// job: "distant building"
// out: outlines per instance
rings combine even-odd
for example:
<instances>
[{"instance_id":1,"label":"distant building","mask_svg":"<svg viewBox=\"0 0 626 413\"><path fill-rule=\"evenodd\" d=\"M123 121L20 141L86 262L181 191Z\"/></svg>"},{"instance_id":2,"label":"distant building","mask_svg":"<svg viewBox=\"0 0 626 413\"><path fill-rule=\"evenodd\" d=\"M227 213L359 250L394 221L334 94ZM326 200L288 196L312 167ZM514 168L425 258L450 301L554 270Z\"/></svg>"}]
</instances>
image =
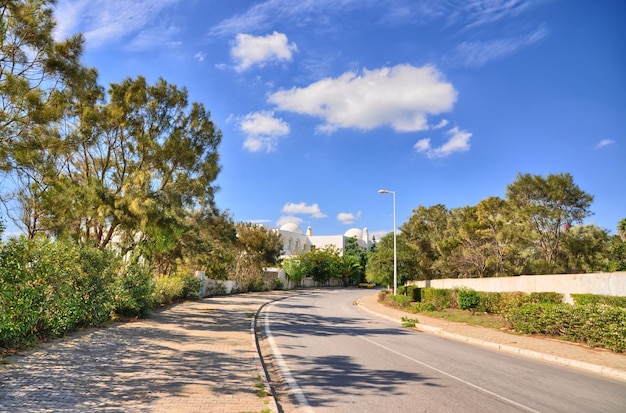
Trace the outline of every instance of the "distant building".
<instances>
[{"instance_id":1,"label":"distant building","mask_svg":"<svg viewBox=\"0 0 626 413\"><path fill-rule=\"evenodd\" d=\"M352 228L341 235L313 235L312 227L308 226L305 234L303 234L299 226L294 223L287 223L277 230L281 235L283 239L283 257L295 256L316 249L322 249L328 246L334 247L342 254L349 238L355 238L360 246L370 249L372 242L369 238L369 233L367 228L360 229L356 228Z\"/></svg>"}]
</instances>

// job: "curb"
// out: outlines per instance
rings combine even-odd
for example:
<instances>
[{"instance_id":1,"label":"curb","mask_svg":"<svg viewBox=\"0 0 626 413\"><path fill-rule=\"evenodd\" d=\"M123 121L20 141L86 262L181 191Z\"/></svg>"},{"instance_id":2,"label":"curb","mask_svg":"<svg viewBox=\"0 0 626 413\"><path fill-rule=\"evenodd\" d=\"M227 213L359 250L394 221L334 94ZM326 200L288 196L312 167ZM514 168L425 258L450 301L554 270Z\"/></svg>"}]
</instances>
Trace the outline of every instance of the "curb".
<instances>
[{"instance_id":1,"label":"curb","mask_svg":"<svg viewBox=\"0 0 626 413\"><path fill-rule=\"evenodd\" d=\"M465 342L469 344L481 346L497 350L520 355L554 363L561 365L575 368L600 375L606 377L622 381L626 381L626 371L621 370L557 356L547 354L514 346L490 342L485 340L468 337L453 333L447 332L441 328L418 324L413 328L419 331L435 334L457 341ZM395 323L402 324L396 318L381 314L364 306L358 299L356 303L358 307L371 314Z\"/></svg>"}]
</instances>

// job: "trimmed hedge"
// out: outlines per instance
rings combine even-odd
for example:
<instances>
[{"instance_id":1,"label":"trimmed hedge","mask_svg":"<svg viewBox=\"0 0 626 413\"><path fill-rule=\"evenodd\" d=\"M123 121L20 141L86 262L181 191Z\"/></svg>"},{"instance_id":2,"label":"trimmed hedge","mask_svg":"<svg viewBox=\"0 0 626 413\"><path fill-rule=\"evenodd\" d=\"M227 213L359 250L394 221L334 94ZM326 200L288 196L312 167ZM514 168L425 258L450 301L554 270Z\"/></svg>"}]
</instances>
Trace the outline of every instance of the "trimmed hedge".
<instances>
[{"instance_id":1,"label":"trimmed hedge","mask_svg":"<svg viewBox=\"0 0 626 413\"><path fill-rule=\"evenodd\" d=\"M598 304L572 305L564 303L559 304L549 303L526 303L507 313L505 317L514 330L528 334L543 334L561 337L573 341L586 344L592 347L602 347L617 352L624 352L626 348L626 309L604 304Z\"/></svg>"},{"instance_id":2,"label":"trimmed hedge","mask_svg":"<svg viewBox=\"0 0 626 413\"><path fill-rule=\"evenodd\" d=\"M618 307L622 308L626 308L626 297L617 296L613 296L593 294L571 294L572 299L576 305L599 304L604 304Z\"/></svg>"},{"instance_id":3,"label":"trimmed hedge","mask_svg":"<svg viewBox=\"0 0 626 413\"><path fill-rule=\"evenodd\" d=\"M468 288L446 289L424 288L420 290L421 302L412 302L407 289L402 290L406 295L393 296L384 291L379 292L379 300L388 305L416 313L424 311L439 311L446 308L459 308L501 315L510 325L513 330L526 334L538 334L554 336L595 347L601 347L617 352L626 352L626 297L586 294L572 294L575 305L563 303L563 294L552 292L536 292L529 294L518 292L477 292Z\"/></svg>"}]
</instances>

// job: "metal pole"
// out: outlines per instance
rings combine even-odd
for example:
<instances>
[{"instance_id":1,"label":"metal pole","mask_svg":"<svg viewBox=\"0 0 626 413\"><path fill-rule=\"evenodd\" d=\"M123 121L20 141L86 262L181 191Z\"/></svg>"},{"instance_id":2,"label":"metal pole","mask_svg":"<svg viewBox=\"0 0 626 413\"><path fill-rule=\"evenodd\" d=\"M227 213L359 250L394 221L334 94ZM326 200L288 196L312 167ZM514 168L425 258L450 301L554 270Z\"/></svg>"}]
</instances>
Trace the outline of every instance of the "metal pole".
<instances>
[{"instance_id":1,"label":"metal pole","mask_svg":"<svg viewBox=\"0 0 626 413\"><path fill-rule=\"evenodd\" d=\"M393 220L394 242L394 279L393 294L396 295L397 293L397 257L396 234L396 195L395 191L392 192L393 196Z\"/></svg>"},{"instance_id":2,"label":"metal pole","mask_svg":"<svg viewBox=\"0 0 626 413\"><path fill-rule=\"evenodd\" d=\"M396 223L396 193L397 192L383 189L378 190L378 194L387 194L391 193L393 196L393 232L394 254L394 262L393 295L397 295L397 258Z\"/></svg>"}]
</instances>

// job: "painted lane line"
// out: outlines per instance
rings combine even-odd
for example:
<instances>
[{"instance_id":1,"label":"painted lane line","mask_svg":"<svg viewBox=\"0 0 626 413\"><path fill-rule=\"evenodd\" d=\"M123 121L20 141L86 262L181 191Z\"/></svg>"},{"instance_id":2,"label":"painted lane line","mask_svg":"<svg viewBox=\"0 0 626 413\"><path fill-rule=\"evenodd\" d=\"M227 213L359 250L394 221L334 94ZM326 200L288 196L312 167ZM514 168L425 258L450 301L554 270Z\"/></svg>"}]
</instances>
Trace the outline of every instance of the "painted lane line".
<instances>
[{"instance_id":1,"label":"painted lane line","mask_svg":"<svg viewBox=\"0 0 626 413\"><path fill-rule=\"evenodd\" d=\"M269 311L272 306L272 303L265 309L264 326L265 334L269 343L275 360L280 370L282 375L295 397L298 403L303 407L303 411L307 413L312 413L313 411L306 398L302 390L297 383L286 364L286 363L276 344L271 331L269 317Z\"/></svg>"},{"instance_id":2,"label":"painted lane line","mask_svg":"<svg viewBox=\"0 0 626 413\"><path fill-rule=\"evenodd\" d=\"M541 412L530 407L519 403L493 392L489 390L446 372L428 364L401 353L365 337L361 336L355 336L392 353L402 357L422 366L430 369L436 371L436 372L466 385L489 395L529 412L536 413L541 413Z\"/></svg>"}]
</instances>

